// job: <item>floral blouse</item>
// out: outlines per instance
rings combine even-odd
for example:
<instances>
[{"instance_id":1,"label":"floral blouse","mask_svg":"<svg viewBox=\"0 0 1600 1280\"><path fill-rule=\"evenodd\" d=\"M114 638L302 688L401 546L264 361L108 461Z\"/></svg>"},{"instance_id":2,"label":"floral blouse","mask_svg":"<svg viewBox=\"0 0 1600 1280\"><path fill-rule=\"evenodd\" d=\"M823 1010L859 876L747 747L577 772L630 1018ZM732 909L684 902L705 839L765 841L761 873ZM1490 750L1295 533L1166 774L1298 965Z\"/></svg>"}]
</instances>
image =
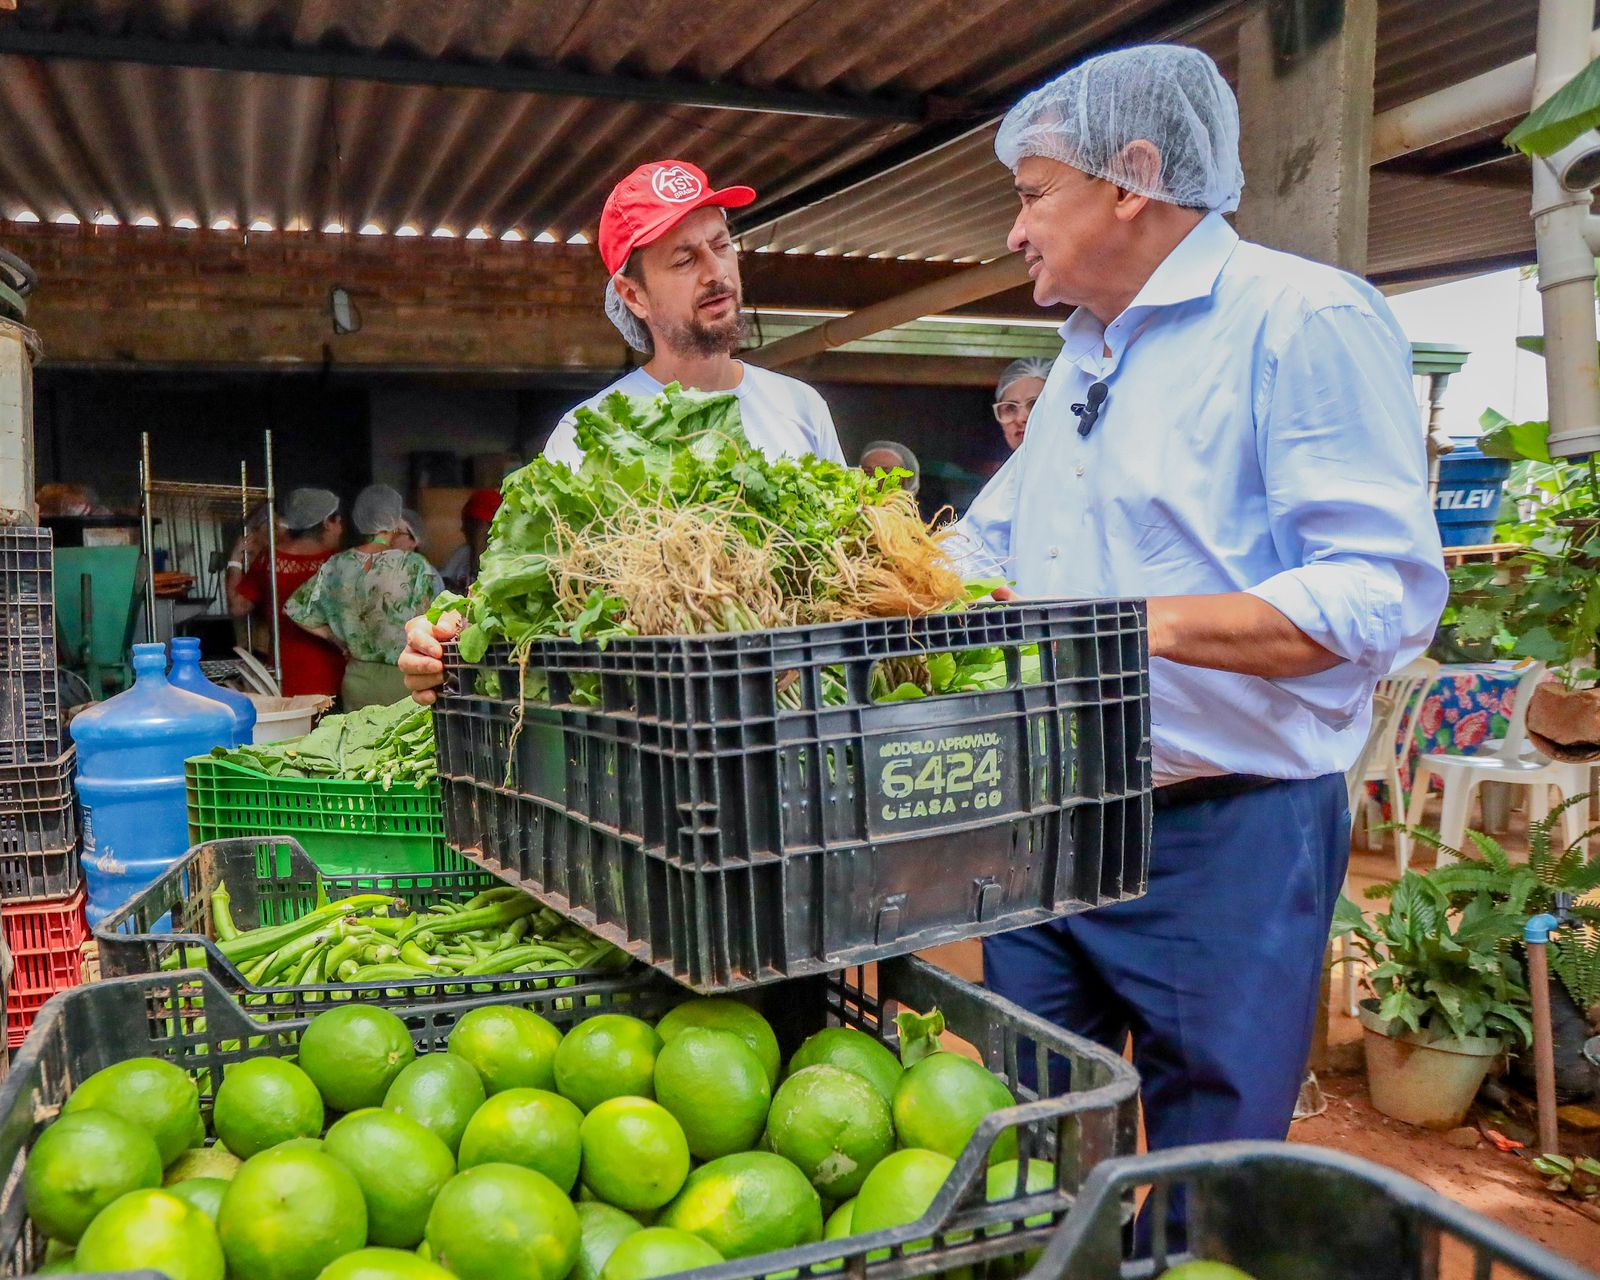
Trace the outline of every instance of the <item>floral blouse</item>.
<instances>
[{"instance_id":1,"label":"floral blouse","mask_svg":"<svg viewBox=\"0 0 1600 1280\"><path fill-rule=\"evenodd\" d=\"M377 552L345 551L331 557L291 597L284 610L294 621L306 627L327 627L355 661L394 663L405 648L404 624L425 610L439 589L439 577L429 562L417 552L389 549Z\"/></svg>"}]
</instances>

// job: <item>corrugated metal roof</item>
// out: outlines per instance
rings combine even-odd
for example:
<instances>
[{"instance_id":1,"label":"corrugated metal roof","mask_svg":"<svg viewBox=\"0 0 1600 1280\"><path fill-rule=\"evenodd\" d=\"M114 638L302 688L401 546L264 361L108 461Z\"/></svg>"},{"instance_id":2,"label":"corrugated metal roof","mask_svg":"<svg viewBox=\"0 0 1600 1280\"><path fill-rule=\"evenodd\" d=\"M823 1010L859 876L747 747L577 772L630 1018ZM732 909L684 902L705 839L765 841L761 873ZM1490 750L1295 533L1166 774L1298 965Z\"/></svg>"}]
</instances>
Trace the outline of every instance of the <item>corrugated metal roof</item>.
<instances>
[{"instance_id":1,"label":"corrugated metal roof","mask_svg":"<svg viewBox=\"0 0 1600 1280\"><path fill-rule=\"evenodd\" d=\"M772 249L938 259L987 259L1005 252L1004 240L1016 210L1008 175L993 157L993 127L984 127L897 171L755 230L748 242ZM1375 109L1385 110L1532 52L1538 0L1381 0ZM1527 190L1485 190L1474 184L1390 177L1381 169L1374 176L1369 269L1376 274L1532 252ZM1215 57L1230 81L1236 82L1237 18L1220 20L1186 38ZM1426 153L1436 160L1503 134L1504 129L1482 131Z\"/></svg>"},{"instance_id":2,"label":"corrugated metal roof","mask_svg":"<svg viewBox=\"0 0 1600 1280\"><path fill-rule=\"evenodd\" d=\"M196 68L0 56L0 216L212 222L454 232L590 234L605 192L620 173L646 159L672 153L702 164L717 181L749 181L766 195L794 191L922 135L912 124ZM232 50L339 51L649 77L811 93L913 96L973 122L968 136L760 230L749 242L772 249L940 259L986 258L1001 252L1013 205L980 104L1009 100L1097 43L1204 9L1172 0L925 0L888 6L856 0L330 0L26 0L0 27L94 38L222 43ZM1382 110L1532 51L1536 0L1381 0L1376 103ZM1525 212L1510 195L1449 184L1425 200L1416 179L1378 173L1374 181L1372 269L1395 270L1458 258L1469 248L1529 243ZM1225 18L1185 37L1212 53L1231 76L1236 20Z\"/></svg>"}]
</instances>

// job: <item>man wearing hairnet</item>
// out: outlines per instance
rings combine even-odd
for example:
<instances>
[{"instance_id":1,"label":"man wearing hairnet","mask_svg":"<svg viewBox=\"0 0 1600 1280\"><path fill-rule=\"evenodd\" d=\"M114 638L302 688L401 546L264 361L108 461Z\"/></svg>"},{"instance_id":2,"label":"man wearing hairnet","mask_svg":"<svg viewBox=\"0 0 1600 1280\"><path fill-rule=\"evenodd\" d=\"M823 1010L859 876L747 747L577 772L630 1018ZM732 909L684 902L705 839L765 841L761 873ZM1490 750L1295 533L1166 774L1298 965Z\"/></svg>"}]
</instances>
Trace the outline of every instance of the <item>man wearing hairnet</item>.
<instances>
[{"instance_id":1,"label":"man wearing hairnet","mask_svg":"<svg viewBox=\"0 0 1600 1280\"><path fill-rule=\"evenodd\" d=\"M1343 773L1366 740L1375 681L1422 652L1447 597L1404 336L1380 295L1357 277L1240 239L1222 216L1237 207L1242 184L1237 103L1211 60L1195 50L1161 46L1127 49L1086 62L1025 98L1005 118L995 143L1022 203L1007 243L1026 258L1036 303L1076 306L1020 447L960 522L972 564L1002 570L1023 597L1148 597L1155 838L1145 896L984 942L986 978L994 989L1064 1026L1120 1049L1131 1033L1151 1147L1286 1135L1311 1043L1330 917L1345 874L1349 836Z\"/></svg>"},{"instance_id":2,"label":"man wearing hairnet","mask_svg":"<svg viewBox=\"0 0 1600 1280\"><path fill-rule=\"evenodd\" d=\"M1036 357L1023 357L1011 362L1002 373L997 385L992 410L1001 427L1008 449L1014 451L1019 448L1025 436L1028 420L1048 377L1053 360Z\"/></svg>"}]
</instances>

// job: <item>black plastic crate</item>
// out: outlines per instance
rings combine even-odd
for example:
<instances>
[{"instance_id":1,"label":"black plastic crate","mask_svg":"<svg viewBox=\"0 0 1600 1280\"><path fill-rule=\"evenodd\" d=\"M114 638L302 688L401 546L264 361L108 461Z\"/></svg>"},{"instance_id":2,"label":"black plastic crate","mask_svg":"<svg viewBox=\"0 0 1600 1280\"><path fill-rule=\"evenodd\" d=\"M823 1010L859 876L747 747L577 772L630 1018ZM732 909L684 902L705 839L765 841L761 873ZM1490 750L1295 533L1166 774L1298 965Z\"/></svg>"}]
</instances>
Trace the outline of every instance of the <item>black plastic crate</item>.
<instances>
[{"instance_id":1,"label":"black plastic crate","mask_svg":"<svg viewBox=\"0 0 1600 1280\"><path fill-rule=\"evenodd\" d=\"M1051 1242L1029 1280L1148 1280L1187 1259L1228 1262L1259 1280L1436 1280L1444 1273L1481 1280L1594 1280L1594 1273L1449 1200L1408 1177L1341 1152L1285 1143L1241 1142L1192 1147L1105 1162L1085 1182L1074 1210ZM1152 1225L1150 1245L1136 1250L1126 1227L1139 1192L1149 1192L1142 1206ZM1181 1250L1168 1248L1167 1218L1175 1193L1181 1191L1187 1243Z\"/></svg>"},{"instance_id":2,"label":"black plastic crate","mask_svg":"<svg viewBox=\"0 0 1600 1280\"><path fill-rule=\"evenodd\" d=\"M448 682L435 716L447 841L678 981L701 991L725 990L824 970L1026 925L1136 896L1145 890L1151 821L1147 652L1144 602L1101 600L989 606L960 613L704 637L622 639L602 647L551 641L532 645L523 668L504 647L473 668L447 648ZM898 702L874 702L868 690L877 664L978 647L1006 651L1006 688ZM519 691L548 684L549 702L526 701ZM1023 679L1023 651L1037 649L1037 673Z\"/></svg>"},{"instance_id":3,"label":"black plastic crate","mask_svg":"<svg viewBox=\"0 0 1600 1280\"><path fill-rule=\"evenodd\" d=\"M27 527L0 527L0 671L36 669L47 654L50 665L54 666L55 625L53 583L53 542L50 530Z\"/></svg>"},{"instance_id":4,"label":"black plastic crate","mask_svg":"<svg viewBox=\"0 0 1600 1280\"><path fill-rule=\"evenodd\" d=\"M48 763L0 765L0 900L7 901L66 896L74 891L80 882L74 780L75 749L71 748Z\"/></svg>"},{"instance_id":5,"label":"black plastic crate","mask_svg":"<svg viewBox=\"0 0 1600 1280\"><path fill-rule=\"evenodd\" d=\"M848 1240L820 1243L695 1273L706 1280L753 1280L799 1267L815 1274L865 1273L868 1253L887 1251L871 1268L874 1278L925 1275L982 1257L1017 1254L1025 1243L1039 1246L1045 1226L993 1239L979 1229L1060 1221L1089 1171L1100 1162L1133 1150L1138 1080L1129 1063L925 962L909 956L877 965L874 983L864 969L798 980L754 999L772 1021L786 1059L809 1033L828 1025L851 1025L895 1045L894 1013L901 1007L943 1011L950 1031L974 1047L989 1067L1007 1080L1020 1103L986 1118L968 1142L945 1185L918 1224ZM95 1070L128 1058L152 1054L174 1061L197 1078L205 1111L225 1065L248 1057L291 1055L307 1019L254 1021L209 973L193 972L107 980L65 993L45 1005L0 1092L0 1267L9 1275L26 1274L42 1260L43 1242L27 1223L19 1174L33 1143L74 1087ZM687 997L683 988L637 969L573 991L521 992L514 996L397 1007L422 1051L444 1050L450 1029L467 1010L484 1005L514 1003L534 1010L565 1029L594 1014L620 1010L652 1020ZM1044 1191L982 1203L989 1148L1005 1132L1016 1132L1021 1159L1052 1161L1056 1185ZM1019 1085L1018 1063L1024 1053L1034 1058L1041 1081L1071 1075L1075 1089L1039 1097Z\"/></svg>"},{"instance_id":6,"label":"black plastic crate","mask_svg":"<svg viewBox=\"0 0 1600 1280\"><path fill-rule=\"evenodd\" d=\"M204 949L207 970L227 990L252 1007L270 1005L272 1018L297 1017L316 1012L333 994L388 1006L454 999L469 994L511 996L519 992L586 985L604 975L592 969L481 976L446 984L435 978L289 986L252 986L215 945L211 896L218 884L227 884L233 921L241 929L280 924L300 917L315 906L319 871L297 840L283 835L213 840L196 845L141 893L102 919L95 927L102 976L111 977L157 972L182 946ZM371 893L388 894L419 910L443 898L467 898L504 882L448 852L457 869L320 877L329 900Z\"/></svg>"}]
</instances>

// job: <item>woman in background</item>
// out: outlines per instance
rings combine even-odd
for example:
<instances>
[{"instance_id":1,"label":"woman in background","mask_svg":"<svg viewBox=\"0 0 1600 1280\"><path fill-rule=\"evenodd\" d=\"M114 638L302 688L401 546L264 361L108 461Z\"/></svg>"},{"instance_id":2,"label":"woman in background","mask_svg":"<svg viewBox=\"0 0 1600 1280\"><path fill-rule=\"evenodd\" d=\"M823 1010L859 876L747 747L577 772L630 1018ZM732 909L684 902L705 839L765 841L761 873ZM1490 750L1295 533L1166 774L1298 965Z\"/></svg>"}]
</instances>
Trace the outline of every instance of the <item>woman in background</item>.
<instances>
[{"instance_id":1,"label":"woman in background","mask_svg":"<svg viewBox=\"0 0 1600 1280\"><path fill-rule=\"evenodd\" d=\"M439 588L438 574L419 552L394 546L397 539L412 547L416 545L398 493L386 485L373 485L362 491L353 507L353 521L365 540L356 547L333 556L289 600L286 611L293 620L308 631L338 645L348 655L340 695L346 712L375 704L387 705L407 695L395 662L405 646L404 624L426 609Z\"/></svg>"}]
</instances>

